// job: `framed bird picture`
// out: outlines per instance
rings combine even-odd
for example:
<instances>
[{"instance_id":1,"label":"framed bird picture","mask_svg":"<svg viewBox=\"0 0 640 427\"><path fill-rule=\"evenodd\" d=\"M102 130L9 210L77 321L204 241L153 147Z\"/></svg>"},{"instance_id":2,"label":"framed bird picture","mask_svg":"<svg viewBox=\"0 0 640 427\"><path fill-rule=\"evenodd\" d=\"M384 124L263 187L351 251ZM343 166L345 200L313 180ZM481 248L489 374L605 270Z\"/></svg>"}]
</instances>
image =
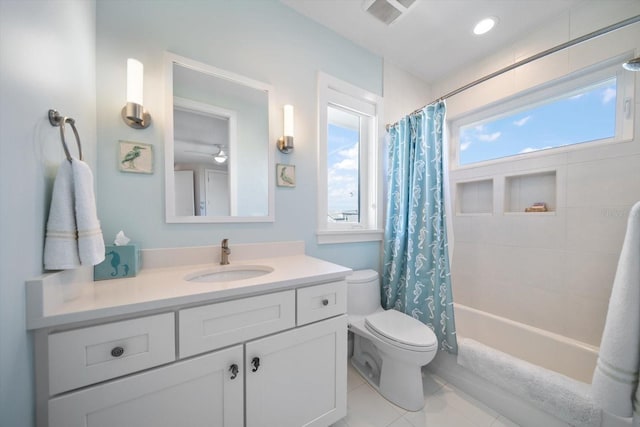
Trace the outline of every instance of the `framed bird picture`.
<instances>
[{"instance_id":1,"label":"framed bird picture","mask_svg":"<svg viewBox=\"0 0 640 427\"><path fill-rule=\"evenodd\" d=\"M119 146L118 161L120 171L125 172L140 173L153 174L153 146L149 144L127 141L119 141Z\"/></svg>"},{"instance_id":2,"label":"framed bird picture","mask_svg":"<svg viewBox=\"0 0 640 427\"><path fill-rule=\"evenodd\" d=\"M277 186L284 187L296 187L295 165L281 164L276 164L276 180Z\"/></svg>"}]
</instances>

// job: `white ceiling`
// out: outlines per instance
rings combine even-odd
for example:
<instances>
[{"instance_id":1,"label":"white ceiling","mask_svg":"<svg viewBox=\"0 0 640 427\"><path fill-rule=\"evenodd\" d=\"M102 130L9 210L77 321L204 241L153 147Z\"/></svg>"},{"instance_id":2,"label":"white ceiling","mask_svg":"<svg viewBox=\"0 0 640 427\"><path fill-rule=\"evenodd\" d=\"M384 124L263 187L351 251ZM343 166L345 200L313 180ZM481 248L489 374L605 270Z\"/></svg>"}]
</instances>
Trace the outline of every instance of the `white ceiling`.
<instances>
[{"instance_id":1,"label":"white ceiling","mask_svg":"<svg viewBox=\"0 0 640 427\"><path fill-rule=\"evenodd\" d=\"M418 0L397 20L388 27L363 10L364 0L280 0L285 4L356 43L377 54L399 67L430 83L438 80L450 73L470 64L475 60L497 51L551 20L577 3L585 0ZM498 16L499 22L492 31L482 36L475 36L472 31L476 22L487 16Z\"/></svg>"}]
</instances>

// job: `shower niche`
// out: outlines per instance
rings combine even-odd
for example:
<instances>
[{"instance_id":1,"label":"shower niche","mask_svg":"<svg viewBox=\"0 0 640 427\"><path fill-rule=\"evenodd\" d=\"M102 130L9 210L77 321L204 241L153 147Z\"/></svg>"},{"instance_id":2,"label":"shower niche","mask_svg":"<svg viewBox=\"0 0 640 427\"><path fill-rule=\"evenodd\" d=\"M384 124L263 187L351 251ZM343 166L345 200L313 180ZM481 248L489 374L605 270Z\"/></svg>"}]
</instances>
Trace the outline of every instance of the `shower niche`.
<instances>
[{"instance_id":1,"label":"shower niche","mask_svg":"<svg viewBox=\"0 0 640 427\"><path fill-rule=\"evenodd\" d=\"M504 194L504 210L505 214L513 214L517 213L538 215L543 214L554 214L556 209L557 180L555 170L526 174L514 175L505 177ZM525 211L536 205L541 206L543 203L547 211Z\"/></svg>"},{"instance_id":2,"label":"shower niche","mask_svg":"<svg viewBox=\"0 0 640 427\"><path fill-rule=\"evenodd\" d=\"M497 175L493 177L466 181L459 181L455 183L455 215L460 216L478 216L498 214L511 215L555 215L557 204L557 171L554 169L521 174L505 175Z\"/></svg>"},{"instance_id":3,"label":"shower niche","mask_svg":"<svg viewBox=\"0 0 640 427\"><path fill-rule=\"evenodd\" d=\"M493 179L484 179L475 181L461 182L456 183L456 215L476 215L480 214L489 215L493 213L493 191L494 193Z\"/></svg>"}]
</instances>

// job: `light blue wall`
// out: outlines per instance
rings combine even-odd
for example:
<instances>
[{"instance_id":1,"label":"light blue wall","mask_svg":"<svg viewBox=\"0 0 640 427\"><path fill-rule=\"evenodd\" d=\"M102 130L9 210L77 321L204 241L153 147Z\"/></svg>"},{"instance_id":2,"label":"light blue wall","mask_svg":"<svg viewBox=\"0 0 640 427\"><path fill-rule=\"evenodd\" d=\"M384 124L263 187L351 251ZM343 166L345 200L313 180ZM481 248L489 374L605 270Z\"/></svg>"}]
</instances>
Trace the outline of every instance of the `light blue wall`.
<instances>
[{"instance_id":1,"label":"light blue wall","mask_svg":"<svg viewBox=\"0 0 640 427\"><path fill-rule=\"evenodd\" d=\"M24 280L41 275L44 232L53 178L63 155L57 130L50 126L45 115L50 107L76 118L86 159L96 174L99 209L104 231L109 239L122 227L145 247L189 246L215 243L223 236L242 242L305 239L309 253L356 268L377 267L379 252L377 243L319 247L315 245L316 164L315 85L317 70L322 70L377 93L382 91L382 60L273 1L141 2L76 0L38 1L0 0L0 205L3 209L0 227L0 426L4 427L28 427L34 425L33 359L30 333L26 333ZM164 224L162 143L163 101L162 52L166 49L275 85L276 106L292 102L296 107L297 147L293 156L276 155L276 161L297 164L298 188L276 191L276 223L239 225L170 225ZM122 124L119 115L125 97L125 59L130 56L138 57L146 64L146 103L154 115L154 125L146 131L134 131ZM156 148L156 174L148 176L118 173L116 161L116 144L120 138L152 143Z\"/></svg>"},{"instance_id":2,"label":"light blue wall","mask_svg":"<svg viewBox=\"0 0 640 427\"><path fill-rule=\"evenodd\" d=\"M43 272L43 251L44 231L53 179L57 167L64 158L58 131L49 124L47 114L48 108L56 108L62 113L75 118L81 136L86 160L95 168L96 111L95 106L95 3L91 1L52 1L0 0L0 204L2 211L0 222L0 365L0 427L28 427L34 425L33 355L30 335L25 329L25 280L38 276Z\"/></svg>"},{"instance_id":3,"label":"light blue wall","mask_svg":"<svg viewBox=\"0 0 640 427\"><path fill-rule=\"evenodd\" d=\"M162 1L143 1L127 2L99 0L97 4L97 89L99 170L98 177L98 209L107 241L112 239L121 228L144 248L192 246L216 244L225 236L235 243L293 240L305 240L308 254L356 268L379 268L379 243L370 243L318 246L315 239L317 194L317 111L316 81L319 70L378 94L382 94L383 76L382 58L372 54L274 0ZM282 105L289 103L296 107L296 147L292 155L283 155L276 150L275 141L271 141L276 163L296 164L297 188L275 188L275 223L233 224L166 224L164 220L164 162L163 149L164 95L163 54L166 50L270 84L274 87L274 95L276 134L281 132ZM124 125L119 116L125 97L126 57L135 57L145 64L145 106L153 116L154 123L147 130L134 130ZM155 149L155 173L151 175L126 174L117 171L116 148L118 140L130 140L152 144Z\"/></svg>"}]
</instances>

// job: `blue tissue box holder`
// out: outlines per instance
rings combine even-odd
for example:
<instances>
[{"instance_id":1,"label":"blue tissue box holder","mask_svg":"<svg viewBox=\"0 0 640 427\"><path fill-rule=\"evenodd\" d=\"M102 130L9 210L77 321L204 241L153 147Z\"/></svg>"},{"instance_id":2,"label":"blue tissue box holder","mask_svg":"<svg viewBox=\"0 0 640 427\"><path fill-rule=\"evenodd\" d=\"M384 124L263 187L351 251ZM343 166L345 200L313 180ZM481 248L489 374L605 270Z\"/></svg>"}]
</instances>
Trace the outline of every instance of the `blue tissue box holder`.
<instances>
[{"instance_id":1,"label":"blue tissue box holder","mask_svg":"<svg viewBox=\"0 0 640 427\"><path fill-rule=\"evenodd\" d=\"M94 267L94 281L114 279L118 278L135 277L140 268L139 249L137 244L122 245L124 246L109 245L105 245L105 260Z\"/></svg>"}]
</instances>

